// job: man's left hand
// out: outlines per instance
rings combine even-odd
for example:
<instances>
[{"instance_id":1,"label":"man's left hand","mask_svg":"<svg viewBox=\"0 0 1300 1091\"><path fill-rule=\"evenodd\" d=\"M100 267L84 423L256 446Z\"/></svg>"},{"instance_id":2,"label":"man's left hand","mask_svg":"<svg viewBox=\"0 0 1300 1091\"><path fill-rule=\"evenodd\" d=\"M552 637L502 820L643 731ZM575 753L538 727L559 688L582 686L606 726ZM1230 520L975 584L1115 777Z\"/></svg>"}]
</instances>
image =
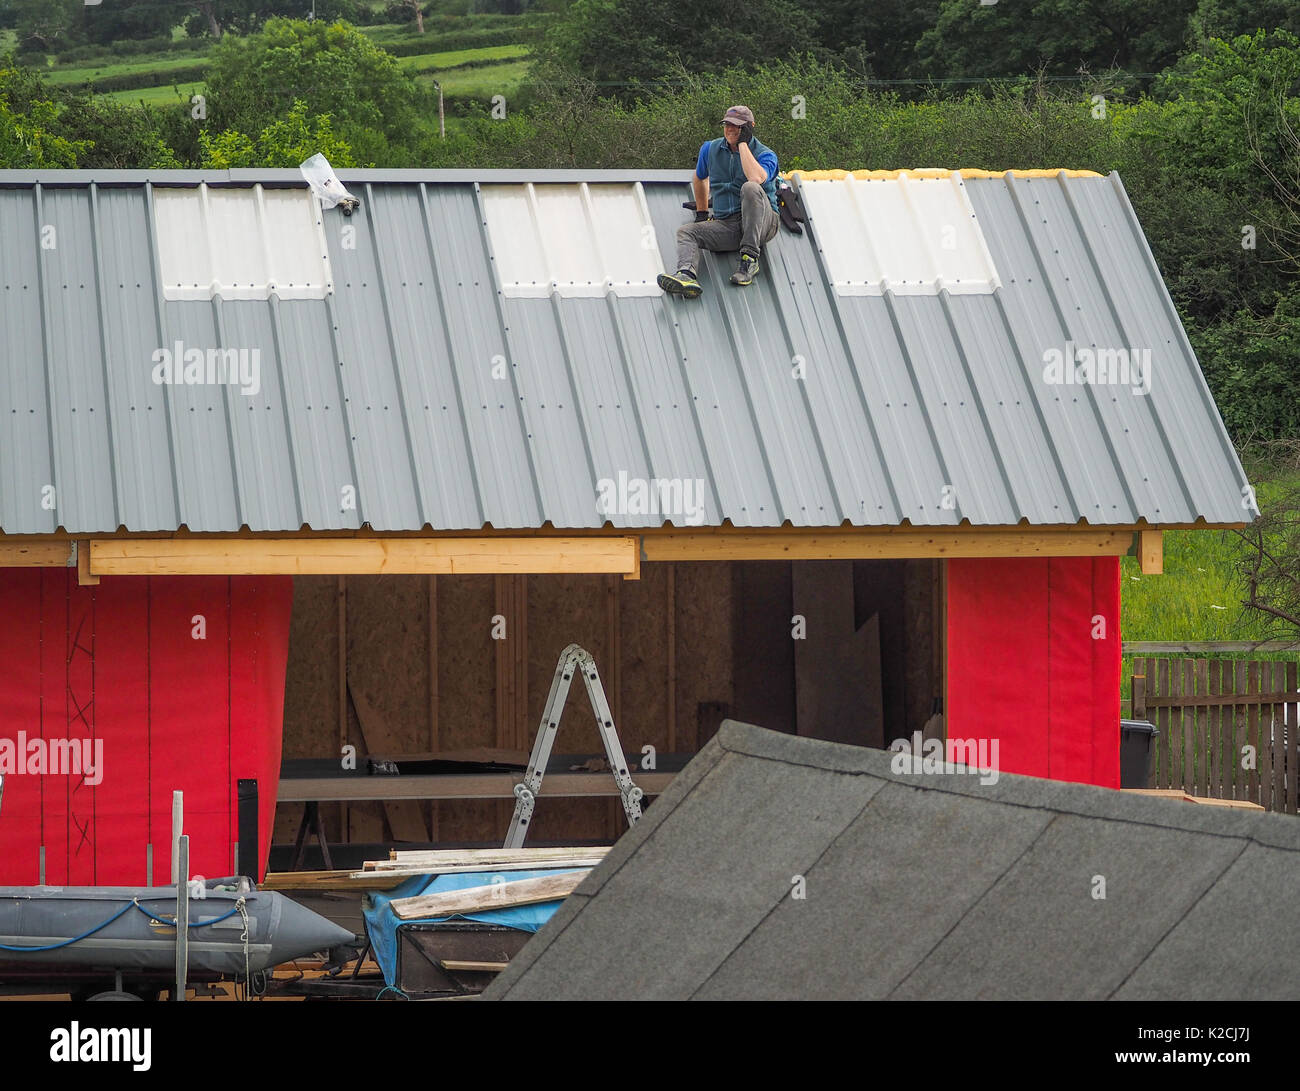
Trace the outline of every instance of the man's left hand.
<instances>
[{"instance_id":1,"label":"man's left hand","mask_svg":"<svg viewBox=\"0 0 1300 1091\"><path fill-rule=\"evenodd\" d=\"M740 129L738 140L740 144L748 145L754 134L753 126L749 123L745 123Z\"/></svg>"}]
</instances>

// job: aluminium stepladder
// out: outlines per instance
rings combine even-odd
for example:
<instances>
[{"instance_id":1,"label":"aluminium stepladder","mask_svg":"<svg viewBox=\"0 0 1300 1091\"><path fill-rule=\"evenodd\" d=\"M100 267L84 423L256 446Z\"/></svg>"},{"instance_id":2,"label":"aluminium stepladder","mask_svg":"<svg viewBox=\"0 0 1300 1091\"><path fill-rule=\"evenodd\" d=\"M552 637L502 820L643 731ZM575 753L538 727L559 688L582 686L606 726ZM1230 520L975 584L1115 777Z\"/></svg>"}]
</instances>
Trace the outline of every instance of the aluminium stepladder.
<instances>
[{"instance_id":1,"label":"aluminium stepladder","mask_svg":"<svg viewBox=\"0 0 1300 1091\"><path fill-rule=\"evenodd\" d=\"M644 793L632 781L606 696L593 657L578 644L570 644L561 652L523 781L515 786L516 805L503 848L522 848L528 830L575 671L581 671L608 763L620 795L629 827L642 817L640 802Z\"/></svg>"}]
</instances>

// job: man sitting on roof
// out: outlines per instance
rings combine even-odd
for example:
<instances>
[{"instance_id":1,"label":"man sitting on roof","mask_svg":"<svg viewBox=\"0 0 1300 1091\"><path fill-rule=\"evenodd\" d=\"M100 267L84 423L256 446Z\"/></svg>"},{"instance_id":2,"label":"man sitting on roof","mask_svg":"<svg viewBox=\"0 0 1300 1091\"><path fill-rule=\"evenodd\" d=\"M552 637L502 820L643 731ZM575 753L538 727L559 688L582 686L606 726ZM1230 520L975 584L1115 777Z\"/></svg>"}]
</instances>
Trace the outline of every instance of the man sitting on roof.
<instances>
[{"instance_id":1,"label":"man sitting on roof","mask_svg":"<svg viewBox=\"0 0 1300 1091\"><path fill-rule=\"evenodd\" d=\"M664 291L690 298L699 296L703 290L696 276L701 248L717 252L740 250L739 268L730 278L732 285L749 285L759 270L761 247L775 236L780 223L776 192L777 155L754 137L754 114L746 105L731 106L722 119L725 136L705 142L700 149L693 181L695 200L695 222L681 226L677 232L677 273L660 275L657 282ZM713 204L712 214L708 212L710 196Z\"/></svg>"}]
</instances>

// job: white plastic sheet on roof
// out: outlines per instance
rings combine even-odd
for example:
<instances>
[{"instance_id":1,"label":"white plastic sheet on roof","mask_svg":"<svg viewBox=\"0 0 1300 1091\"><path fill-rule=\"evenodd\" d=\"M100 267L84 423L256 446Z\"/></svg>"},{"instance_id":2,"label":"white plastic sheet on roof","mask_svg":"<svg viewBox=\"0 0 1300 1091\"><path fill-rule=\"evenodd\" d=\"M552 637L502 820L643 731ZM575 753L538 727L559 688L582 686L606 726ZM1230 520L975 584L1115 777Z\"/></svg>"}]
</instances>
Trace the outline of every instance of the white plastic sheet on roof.
<instances>
[{"instance_id":1,"label":"white plastic sheet on roof","mask_svg":"<svg viewBox=\"0 0 1300 1091\"><path fill-rule=\"evenodd\" d=\"M904 171L895 178L882 179L800 180L799 192L814 223L830 276L839 295L881 295L887 289L896 295L937 295L941 288L953 294L990 294L999 284L999 278L974 209L959 174L941 178L908 176Z\"/></svg>"},{"instance_id":2,"label":"white plastic sheet on roof","mask_svg":"<svg viewBox=\"0 0 1300 1091\"><path fill-rule=\"evenodd\" d=\"M155 187L153 193L161 277L166 300L267 299L273 294L282 299L321 299L333 289L319 203L308 190L253 187L209 187L206 183L193 188Z\"/></svg>"},{"instance_id":3,"label":"white plastic sheet on roof","mask_svg":"<svg viewBox=\"0 0 1300 1091\"><path fill-rule=\"evenodd\" d=\"M602 297L612 290L618 296L648 296L662 294L656 283L658 274L665 271L641 184L584 184L502 184L481 186L482 205L502 290L507 297L548 297L555 291L562 297Z\"/></svg>"}]
</instances>

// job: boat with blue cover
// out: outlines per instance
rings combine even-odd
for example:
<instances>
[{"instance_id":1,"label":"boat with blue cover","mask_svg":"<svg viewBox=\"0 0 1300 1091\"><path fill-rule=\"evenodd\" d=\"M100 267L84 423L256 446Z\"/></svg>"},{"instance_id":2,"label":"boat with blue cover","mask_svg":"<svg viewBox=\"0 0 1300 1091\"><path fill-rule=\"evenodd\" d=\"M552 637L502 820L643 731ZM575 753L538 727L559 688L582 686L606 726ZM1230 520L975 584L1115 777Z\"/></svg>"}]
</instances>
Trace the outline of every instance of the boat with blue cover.
<instances>
[{"instance_id":1,"label":"boat with blue cover","mask_svg":"<svg viewBox=\"0 0 1300 1091\"><path fill-rule=\"evenodd\" d=\"M35 887L0 887L0 991L62 991L62 984L76 995L77 986L109 977L136 983L134 991L155 991L173 979L176 955L176 887ZM225 977L244 980L293 959L354 944L354 934L275 891L260 891L245 877L204 880L189 900L188 962L190 979L210 981Z\"/></svg>"}]
</instances>

